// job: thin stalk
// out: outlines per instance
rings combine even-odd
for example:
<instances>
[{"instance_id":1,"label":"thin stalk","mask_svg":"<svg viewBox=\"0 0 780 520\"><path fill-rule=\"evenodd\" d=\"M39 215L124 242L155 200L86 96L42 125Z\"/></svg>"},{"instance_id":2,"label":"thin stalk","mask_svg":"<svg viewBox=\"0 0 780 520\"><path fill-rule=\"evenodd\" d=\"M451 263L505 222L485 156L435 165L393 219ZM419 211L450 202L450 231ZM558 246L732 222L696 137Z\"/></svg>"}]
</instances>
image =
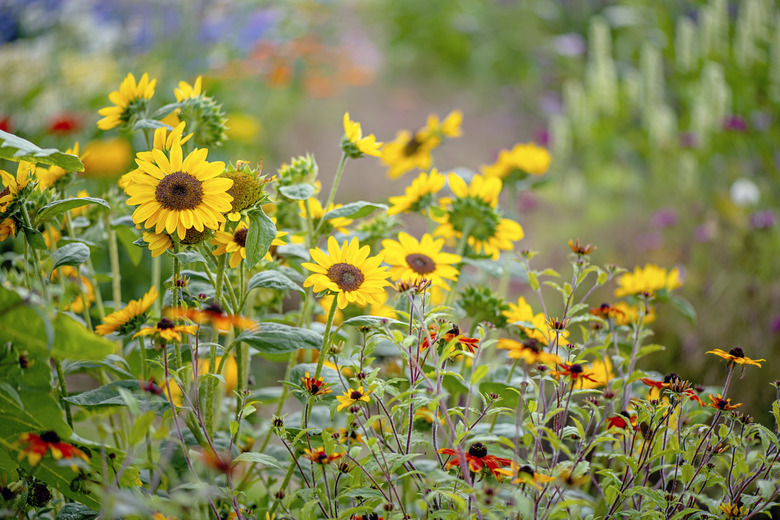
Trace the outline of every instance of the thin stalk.
<instances>
[{"instance_id":1,"label":"thin stalk","mask_svg":"<svg viewBox=\"0 0 780 520\"><path fill-rule=\"evenodd\" d=\"M337 171L326 203L323 207L324 211L326 212L335 199L335 194L341 179L348 156L344 153L342 153L337 169ZM314 234L316 236L324 222L324 218L319 221Z\"/></svg>"},{"instance_id":2,"label":"thin stalk","mask_svg":"<svg viewBox=\"0 0 780 520\"><path fill-rule=\"evenodd\" d=\"M60 401L63 406L64 407L68 424L72 429L73 425L73 421L70 405L65 399L68 395L65 379L63 372L61 363L59 359L52 357L56 370L60 386L60 394L61 398Z\"/></svg>"},{"instance_id":3,"label":"thin stalk","mask_svg":"<svg viewBox=\"0 0 780 520\"><path fill-rule=\"evenodd\" d=\"M112 289L114 305L114 309L118 309L122 301L121 292L121 274L119 262L119 257L116 233L111 225L109 213L104 213L104 222L108 235L108 242L110 262L112 273Z\"/></svg>"}]
</instances>

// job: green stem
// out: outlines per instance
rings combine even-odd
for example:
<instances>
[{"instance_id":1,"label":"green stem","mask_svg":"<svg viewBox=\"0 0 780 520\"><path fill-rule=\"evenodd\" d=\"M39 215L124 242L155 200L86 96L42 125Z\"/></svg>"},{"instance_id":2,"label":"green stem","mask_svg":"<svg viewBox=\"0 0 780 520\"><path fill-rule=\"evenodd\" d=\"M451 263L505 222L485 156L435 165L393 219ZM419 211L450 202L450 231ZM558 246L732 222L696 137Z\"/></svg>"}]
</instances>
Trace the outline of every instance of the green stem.
<instances>
[{"instance_id":1,"label":"green stem","mask_svg":"<svg viewBox=\"0 0 780 520\"><path fill-rule=\"evenodd\" d=\"M152 257L151 270L151 287L161 288L160 282L162 267L162 256ZM152 314L155 316L160 316L161 310L161 299L157 298L153 304L152 309Z\"/></svg>"},{"instance_id":2,"label":"green stem","mask_svg":"<svg viewBox=\"0 0 780 520\"><path fill-rule=\"evenodd\" d=\"M326 203L323 207L323 210L326 212L335 199L335 194L341 179L348 156L344 153L342 153L333 184ZM326 219L322 218L318 224L317 228L315 231L315 236Z\"/></svg>"},{"instance_id":3,"label":"green stem","mask_svg":"<svg viewBox=\"0 0 780 520\"><path fill-rule=\"evenodd\" d=\"M73 426L73 422L70 404L65 399L68 395L65 379L63 372L61 363L59 359L53 357L53 359L60 385L60 401L65 410L68 425L72 428Z\"/></svg>"},{"instance_id":4,"label":"green stem","mask_svg":"<svg viewBox=\"0 0 780 520\"><path fill-rule=\"evenodd\" d=\"M467 246L470 233L475 224L474 220L470 218L466 218L463 225L462 235L457 246L456 254L462 258ZM451 284L451 288L446 300L445 305L450 306L453 297L454 297L460 277Z\"/></svg>"},{"instance_id":5,"label":"green stem","mask_svg":"<svg viewBox=\"0 0 780 520\"><path fill-rule=\"evenodd\" d=\"M180 277L181 267L181 263L178 254L180 251L180 241L178 235L175 233L172 237L174 249L172 284L171 288L172 292L172 302L174 311L180 308L180 304L179 291L174 282ZM178 372L183 365L182 359L181 346L180 341L174 341L174 369Z\"/></svg>"},{"instance_id":6,"label":"green stem","mask_svg":"<svg viewBox=\"0 0 780 520\"><path fill-rule=\"evenodd\" d=\"M113 309L118 310L122 302L121 291L121 276L116 233L111 225L110 216L107 212L104 216L104 222L108 235L109 254L112 273Z\"/></svg>"},{"instance_id":7,"label":"green stem","mask_svg":"<svg viewBox=\"0 0 780 520\"><path fill-rule=\"evenodd\" d=\"M41 261L37 249L30 244L29 248L32 253L34 267L38 281L41 285L43 294L45 299L48 300L48 290L44 279ZM25 227L33 230L31 221L28 212L26 204L21 204L22 211L22 215ZM27 241L25 241L26 245Z\"/></svg>"},{"instance_id":8,"label":"green stem","mask_svg":"<svg viewBox=\"0 0 780 520\"><path fill-rule=\"evenodd\" d=\"M331 334L330 334L336 310L338 306L338 295L334 295L333 301L330 308L329 312L323 337L323 341L319 356L314 378L316 380L320 377L324 363L331 344L330 338ZM307 424L310 416L314 401L314 396L309 396L307 409L304 415L304 424Z\"/></svg>"}]
</instances>

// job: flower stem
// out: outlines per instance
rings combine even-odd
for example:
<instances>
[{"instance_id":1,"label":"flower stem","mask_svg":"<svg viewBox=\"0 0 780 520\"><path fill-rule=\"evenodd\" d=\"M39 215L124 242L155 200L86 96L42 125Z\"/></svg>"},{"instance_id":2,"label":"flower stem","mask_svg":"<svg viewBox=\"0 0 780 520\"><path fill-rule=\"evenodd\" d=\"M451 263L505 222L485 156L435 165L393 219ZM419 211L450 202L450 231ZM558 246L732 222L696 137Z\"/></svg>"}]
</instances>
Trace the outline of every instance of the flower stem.
<instances>
[{"instance_id":1,"label":"flower stem","mask_svg":"<svg viewBox=\"0 0 780 520\"><path fill-rule=\"evenodd\" d=\"M73 426L73 420L70 405L64 398L68 396L68 393L60 359L53 357L55 367L60 385L60 401L65 410L68 425L72 428Z\"/></svg>"},{"instance_id":2,"label":"flower stem","mask_svg":"<svg viewBox=\"0 0 780 520\"><path fill-rule=\"evenodd\" d=\"M342 176L346 162L348 158L347 154L343 152L341 156L340 160L334 180L326 203L323 207L323 211L327 212L335 197L336 192ZM315 236L324 222L324 217L319 222L314 234Z\"/></svg>"},{"instance_id":3,"label":"flower stem","mask_svg":"<svg viewBox=\"0 0 780 520\"><path fill-rule=\"evenodd\" d=\"M34 267L38 281L41 285L44 298L48 300L48 290L44 279L41 261L37 249L26 241L32 253ZM22 212L23 221L26 228L32 229L32 224L28 212L26 204L21 204Z\"/></svg>"},{"instance_id":4,"label":"flower stem","mask_svg":"<svg viewBox=\"0 0 780 520\"><path fill-rule=\"evenodd\" d=\"M180 304L179 291L174 282L179 278L181 269L181 263L178 254L180 251L180 241L177 234L172 235L174 250L172 285L172 300L174 311L180 308ZM174 341L174 349L175 353L174 358L174 368L177 372L182 366L182 360L181 345L179 341Z\"/></svg>"},{"instance_id":5,"label":"flower stem","mask_svg":"<svg viewBox=\"0 0 780 520\"><path fill-rule=\"evenodd\" d=\"M116 233L111 225L109 213L104 213L104 222L108 235L108 242L110 262L112 273L112 287L114 310L118 309L122 302L121 293L121 276Z\"/></svg>"}]
</instances>

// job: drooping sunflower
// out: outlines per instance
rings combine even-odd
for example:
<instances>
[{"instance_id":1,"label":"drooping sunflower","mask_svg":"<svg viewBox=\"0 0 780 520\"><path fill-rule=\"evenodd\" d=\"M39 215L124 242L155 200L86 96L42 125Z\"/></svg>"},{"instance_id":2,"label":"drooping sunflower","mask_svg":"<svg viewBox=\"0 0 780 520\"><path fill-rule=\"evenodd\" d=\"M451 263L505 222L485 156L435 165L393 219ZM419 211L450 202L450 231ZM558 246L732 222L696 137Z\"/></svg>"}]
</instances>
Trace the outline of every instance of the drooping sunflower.
<instances>
[{"instance_id":1,"label":"drooping sunflower","mask_svg":"<svg viewBox=\"0 0 780 520\"><path fill-rule=\"evenodd\" d=\"M108 130L121 125L127 125L133 117L146 109L149 101L153 96L156 83L156 79L149 80L148 74L144 73L138 83L131 72L122 82L118 91L109 93L109 100L115 105L100 109L98 113L104 117L96 123L100 130Z\"/></svg>"},{"instance_id":2,"label":"drooping sunflower","mask_svg":"<svg viewBox=\"0 0 780 520\"><path fill-rule=\"evenodd\" d=\"M206 228L217 230L226 219L223 214L230 211L232 197L226 192L233 184L232 180L218 177L224 170L225 166L223 162L206 162L207 149L196 149L183 159L181 144L174 141L170 151L170 158L161 150L152 150L152 161L137 157L136 162L145 175L135 175L135 181L125 189L130 197L126 204L138 206L133 214L133 223L142 224L147 228L154 227L157 234L166 231L170 234L177 233L180 240L185 239L187 228L194 228L201 232Z\"/></svg>"},{"instance_id":3,"label":"drooping sunflower","mask_svg":"<svg viewBox=\"0 0 780 520\"><path fill-rule=\"evenodd\" d=\"M513 242L523 238L524 232L520 224L512 220L501 217L496 208L502 184L498 178L487 179L476 174L469 187L457 174L450 174L448 180L451 189L456 198L444 198L439 201L446 212L440 216L431 216L439 225L433 235L459 239L467 232L467 242L477 254L484 253L497 261L501 250L513 250Z\"/></svg>"},{"instance_id":4,"label":"drooping sunflower","mask_svg":"<svg viewBox=\"0 0 780 520\"><path fill-rule=\"evenodd\" d=\"M36 170L35 164L24 161L20 161L17 167L17 171L15 176L3 170L0 170L0 176L2 178L5 188L0 193L0 214L6 212L19 195L30 182L32 173Z\"/></svg>"},{"instance_id":5,"label":"drooping sunflower","mask_svg":"<svg viewBox=\"0 0 780 520\"><path fill-rule=\"evenodd\" d=\"M146 313L159 296L155 287L152 287L141 299L128 302L127 306L108 315L103 320L104 323L96 327L96 333L104 336L116 332L121 335L130 333L136 329L146 320Z\"/></svg>"},{"instance_id":6,"label":"drooping sunflower","mask_svg":"<svg viewBox=\"0 0 780 520\"><path fill-rule=\"evenodd\" d=\"M420 241L402 231L398 236L398 241L386 239L381 242L385 253L385 262L391 265L390 276L393 281L401 280L416 282L424 278L430 280L434 284L450 289L445 279L454 281L458 278L459 272L453 265L461 261L461 256L440 251L445 243L443 238L434 240L432 236L428 234L423 235Z\"/></svg>"},{"instance_id":7,"label":"drooping sunflower","mask_svg":"<svg viewBox=\"0 0 780 520\"><path fill-rule=\"evenodd\" d=\"M401 213L414 212L419 211L424 212L435 203L434 195L443 188L446 182L446 177L440 173L434 168L428 173L422 172L405 190L404 195L388 198L391 206L388 210L388 215L395 215Z\"/></svg>"},{"instance_id":8,"label":"drooping sunflower","mask_svg":"<svg viewBox=\"0 0 780 520\"><path fill-rule=\"evenodd\" d=\"M343 309L350 303L356 303L362 306L378 302L385 292L384 287L388 285L386 267L380 267L384 256L380 254L369 258L370 246L360 247L359 240L354 238L340 246L334 237L329 237L327 254L318 249L311 249L310 254L315 263L302 263L303 267L314 273L304 281L304 287L313 286L314 292L331 291L337 294L338 308Z\"/></svg>"},{"instance_id":9,"label":"drooping sunflower","mask_svg":"<svg viewBox=\"0 0 780 520\"><path fill-rule=\"evenodd\" d=\"M212 245L219 246L212 252L216 255L231 254L229 265L232 268L236 268L240 263L242 259L246 260L246 242L248 234L249 226L246 221L240 221L232 233L224 231L218 231L211 242ZM271 244L273 246L284 245L285 241L280 238L288 234L286 232L277 230L277 234ZM268 251L263 258L268 261L273 261ZM276 219L272 217L271 219L276 225Z\"/></svg>"}]
</instances>

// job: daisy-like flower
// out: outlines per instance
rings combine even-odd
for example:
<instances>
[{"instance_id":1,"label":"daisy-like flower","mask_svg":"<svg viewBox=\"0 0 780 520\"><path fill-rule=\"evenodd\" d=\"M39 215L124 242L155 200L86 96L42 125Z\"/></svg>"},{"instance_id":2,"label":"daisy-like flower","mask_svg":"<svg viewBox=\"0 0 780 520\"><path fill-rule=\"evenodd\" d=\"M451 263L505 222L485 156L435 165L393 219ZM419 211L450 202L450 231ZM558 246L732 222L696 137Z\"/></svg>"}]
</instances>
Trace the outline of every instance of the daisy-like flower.
<instances>
[{"instance_id":1,"label":"daisy-like flower","mask_svg":"<svg viewBox=\"0 0 780 520\"><path fill-rule=\"evenodd\" d=\"M435 202L434 195L442 189L446 182L446 177L440 173L434 168L428 173L423 172L416 178L412 182L405 190L405 194L401 196L390 197L389 202L391 206L386 213L391 216L401 213L414 212L418 211L425 213Z\"/></svg>"},{"instance_id":2,"label":"daisy-like flower","mask_svg":"<svg viewBox=\"0 0 780 520\"><path fill-rule=\"evenodd\" d=\"M352 444L357 443L363 443L363 435L359 433L356 429L352 428L348 429L344 428L339 428L339 436L338 441L345 444L348 443Z\"/></svg>"},{"instance_id":3,"label":"daisy-like flower","mask_svg":"<svg viewBox=\"0 0 780 520\"><path fill-rule=\"evenodd\" d=\"M330 454L332 455L328 455L323 447L319 447L313 450L305 449L304 452L305 452L304 457L314 463L322 465L327 464L344 456L345 452Z\"/></svg>"},{"instance_id":4,"label":"daisy-like flower","mask_svg":"<svg viewBox=\"0 0 780 520\"><path fill-rule=\"evenodd\" d=\"M249 226L246 221L240 221L236 227L233 233L222 231L218 231L211 242L212 245L219 246L212 252L217 256L225 254L231 254L229 265L232 268L237 268L241 261L246 259L246 242L248 234ZM277 230L276 238L272 241L271 246L284 245L285 241L280 238L288 234L286 232ZM268 251L263 258L268 261L273 261ZM271 219L276 225L276 218Z\"/></svg>"},{"instance_id":5,"label":"daisy-like flower","mask_svg":"<svg viewBox=\"0 0 780 520\"><path fill-rule=\"evenodd\" d=\"M440 251L444 244L444 238L435 240L431 235L425 234L419 241L405 232L401 232L398 236L398 241L388 239L382 240L385 256L385 262L391 265L389 273L392 281L403 280L414 283L426 278L434 284L450 289L444 279L456 281L460 272L452 265L461 261L461 256Z\"/></svg>"},{"instance_id":6,"label":"daisy-like flower","mask_svg":"<svg viewBox=\"0 0 780 520\"><path fill-rule=\"evenodd\" d=\"M340 404L337 409L338 412L345 408L349 407L358 402L361 401L368 403L370 402L369 394L372 393L370 389L364 391L364 387L360 386L356 391L350 388L341 396L336 396L336 398Z\"/></svg>"},{"instance_id":7,"label":"daisy-like flower","mask_svg":"<svg viewBox=\"0 0 780 520\"><path fill-rule=\"evenodd\" d=\"M670 271L653 264L647 264L643 268L637 266L632 273L625 273L619 278L618 282L620 286L615 291L615 296L620 297L630 295L638 295L653 296L657 291L664 290L671 291L681 286L682 282L679 278L679 271L675 268Z\"/></svg>"},{"instance_id":8,"label":"daisy-like flower","mask_svg":"<svg viewBox=\"0 0 780 520\"><path fill-rule=\"evenodd\" d=\"M473 354L477 349L481 340L478 338L474 338L461 334L458 325L453 325L446 333L442 334L436 325L429 326L429 334L434 343L442 342L445 344L454 341L460 346L463 351L467 350ZM420 347L420 351L427 349L430 345L428 340L428 336L424 335Z\"/></svg>"},{"instance_id":9,"label":"daisy-like flower","mask_svg":"<svg viewBox=\"0 0 780 520\"><path fill-rule=\"evenodd\" d=\"M223 162L206 162L207 149L196 149L184 159L180 142L174 142L170 152L170 158L161 150L152 150L152 160L137 158L136 162L145 175L136 175L133 182L126 188L129 198L126 204L138 206L133 214L133 222L148 228L154 227L156 234L166 230L169 234L178 233L179 239L184 239L188 228L194 228L201 232L206 228L217 230L226 219L223 214L230 211L232 197L226 192L233 184L232 180L218 177L224 170L225 166Z\"/></svg>"},{"instance_id":10,"label":"daisy-like flower","mask_svg":"<svg viewBox=\"0 0 780 520\"><path fill-rule=\"evenodd\" d=\"M35 174L38 180L37 189L42 191L53 186L56 182L69 172L64 169L56 165L52 165L47 168L35 168ZM65 153L79 156L79 144L77 141L72 148L68 148Z\"/></svg>"},{"instance_id":11,"label":"daisy-like flower","mask_svg":"<svg viewBox=\"0 0 780 520\"><path fill-rule=\"evenodd\" d=\"M459 111L454 111L446 117L444 121L440 124L437 116L433 115L429 116L426 127L419 130L414 134L408 131L398 131L395 141L386 143L382 151L382 161L390 167L388 174L391 178L396 178L415 168L425 170L429 169L432 161L431 151L441 143L443 137L457 137L461 135L460 126L463 114Z\"/></svg>"},{"instance_id":12,"label":"daisy-like flower","mask_svg":"<svg viewBox=\"0 0 780 520\"><path fill-rule=\"evenodd\" d=\"M343 119L344 130L345 134L342 140L341 145L342 150L351 158L355 159L360 157L364 154L379 157L382 155L380 148L383 143L377 141L373 133L363 137L360 123L351 120L347 111Z\"/></svg>"},{"instance_id":13,"label":"daisy-like flower","mask_svg":"<svg viewBox=\"0 0 780 520\"><path fill-rule=\"evenodd\" d=\"M201 95L202 85L202 76L198 76L193 85L191 85L184 81L180 81L177 88L173 91L178 103L184 100L197 97Z\"/></svg>"},{"instance_id":14,"label":"daisy-like flower","mask_svg":"<svg viewBox=\"0 0 780 520\"><path fill-rule=\"evenodd\" d=\"M104 117L96 123L100 130L108 130L121 125L125 126L129 125L133 117L146 109L149 101L153 96L156 83L156 79L149 80L148 74L144 73L138 83L131 72L122 82L118 91L109 93L109 100L115 105L100 109L98 113Z\"/></svg>"},{"instance_id":15,"label":"daisy-like flower","mask_svg":"<svg viewBox=\"0 0 780 520\"><path fill-rule=\"evenodd\" d=\"M463 237L464 231L468 233L467 242L477 254L484 253L497 261L501 250L510 250L514 248L513 242L523 238L524 232L521 226L512 220L500 217L496 210L498 199L502 186L501 180L494 178L487 179L476 174L469 187L457 174L450 174L448 180L451 189L455 195L454 199L447 198L441 199L440 203L445 210L444 215L431 217L439 224L433 235L459 239Z\"/></svg>"},{"instance_id":16,"label":"daisy-like flower","mask_svg":"<svg viewBox=\"0 0 780 520\"><path fill-rule=\"evenodd\" d=\"M569 240L568 244L572 252L579 256L584 256L589 255L595 251L597 247L591 244L582 244L578 238L575 242L574 240Z\"/></svg>"},{"instance_id":17,"label":"daisy-like flower","mask_svg":"<svg viewBox=\"0 0 780 520\"><path fill-rule=\"evenodd\" d=\"M476 473L480 473L486 467L499 480L506 475L506 471L501 468L512 465L512 460L489 455L486 446L480 442L475 442L469 448L465 456L468 465L471 472ZM460 450L457 451L453 449L444 448L438 450L437 453L451 456L454 458L447 462L445 467L447 470L460 465Z\"/></svg>"},{"instance_id":18,"label":"daisy-like flower","mask_svg":"<svg viewBox=\"0 0 780 520\"><path fill-rule=\"evenodd\" d=\"M518 325L524 334L544 345L548 345L552 339L556 337L556 330L552 329L543 312L534 314L532 307L527 302L524 297L520 296L516 304L509 303L509 310L502 313L510 324L517 323L529 323L533 326ZM567 345L568 330L557 331L558 340L558 345Z\"/></svg>"},{"instance_id":19,"label":"daisy-like flower","mask_svg":"<svg viewBox=\"0 0 780 520\"><path fill-rule=\"evenodd\" d=\"M497 348L507 350L507 356L512 359L521 359L528 365L540 364L551 365L560 365L563 361L560 357L554 354L542 351L542 344L533 338L530 338L522 342L506 338L499 338Z\"/></svg>"},{"instance_id":20,"label":"daisy-like flower","mask_svg":"<svg viewBox=\"0 0 780 520\"><path fill-rule=\"evenodd\" d=\"M300 378L307 393L313 396L329 394L333 391L328 384L324 382L324 378L322 375L317 379L312 378L307 370L305 376Z\"/></svg>"},{"instance_id":21,"label":"daisy-like flower","mask_svg":"<svg viewBox=\"0 0 780 520\"><path fill-rule=\"evenodd\" d=\"M121 335L127 334L133 331L140 325L146 321L146 313L157 299L159 295L155 287L153 287L139 300L132 300L122 309L114 312L106 316L103 320L104 323L96 327L96 333L104 336L115 332Z\"/></svg>"},{"instance_id":22,"label":"daisy-like flower","mask_svg":"<svg viewBox=\"0 0 780 520\"><path fill-rule=\"evenodd\" d=\"M313 286L313 290L318 293L327 290L337 293L338 308L343 309L351 302L362 306L380 302L385 292L384 287L388 285L386 267L379 267L383 259L382 254L369 258L370 246L361 247L356 237L340 246L332 235L328 240L328 253L326 254L318 249L310 249L311 258L317 263L301 263L303 267L314 273L304 281L304 287Z\"/></svg>"},{"instance_id":23,"label":"daisy-like flower","mask_svg":"<svg viewBox=\"0 0 780 520\"><path fill-rule=\"evenodd\" d=\"M181 333L193 335L197 333L197 326L193 325L175 325L169 318L163 318L153 327L144 328L134 335L133 339L144 336L153 336L158 339L181 342Z\"/></svg>"},{"instance_id":24,"label":"daisy-like flower","mask_svg":"<svg viewBox=\"0 0 780 520\"><path fill-rule=\"evenodd\" d=\"M599 317L605 320L614 320L623 319L625 316L625 312L616 306L612 306L606 303L603 303L598 307L590 309L590 314L594 316Z\"/></svg>"},{"instance_id":25,"label":"daisy-like flower","mask_svg":"<svg viewBox=\"0 0 780 520\"><path fill-rule=\"evenodd\" d=\"M226 313L217 303L213 302L200 309L195 309L173 308L166 310L166 316L171 317L186 318L197 324L202 325L208 323L222 332L227 332L234 326L243 329L250 329L256 327L257 323L250 319L239 315L231 315Z\"/></svg>"},{"instance_id":26,"label":"daisy-like flower","mask_svg":"<svg viewBox=\"0 0 780 520\"><path fill-rule=\"evenodd\" d=\"M618 414L618 415L606 418L607 429L615 428L628 429L630 428L635 430L637 426L637 416L635 415L631 416L628 412L624 411Z\"/></svg>"},{"instance_id":27,"label":"daisy-like flower","mask_svg":"<svg viewBox=\"0 0 780 520\"><path fill-rule=\"evenodd\" d=\"M17 198L20 192L26 188L31 179L32 174L36 169L35 164L24 161L20 161L17 167L17 171L15 176L3 170L0 170L0 175L5 186L0 193L0 214L6 212L10 206Z\"/></svg>"},{"instance_id":28,"label":"daisy-like flower","mask_svg":"<svg viewBox=\"0 0 780 520\"><path fill-rule=\"evenodd\" d=\"M315 197L308 198L309 208L314 226L317 227L320 219L322 219L327 212L341 207L341 204L330 204L327 209L323 209L322 205ZM345 217L338 217L327 220L327 224L333 229L343 234L348 234L346 227L352 224L353 220ZM304 221L307 217L307 213L305 201L299 201L299 215ZM326 228L323 232L327 232Z\"/></svg>"},{"instance_id":29,"label":"daisy-like flower","mask_svg":"<svg viewBox=\"0 0 780 520\"><path fill-rule=\"evenodd\" d=\"M596 383L597 381L593 376L592 372L585 370L585 367L578 363L568 364L570 363L563 363L558 365L560 370L551 372L551 374L557 377L562 376L570 377L573 381L577 381L585 379Z\"/></svg>"},{"instance_id":30,"label":"daisy-like flower","mask_svg":"<svg viewBox=\"0 0 780 520\"><path fill-rule=\"evenodd\" d=\"M765 359L760 359L754 360L745 356L741 347L734 347L730 351L726 352L720 349L716 349L706 352L708 354L713 354L727 361L730 366L730 364L749 365L753 365L760 368L761 366L760 362L765 362Z\"/></svg>"},{"instance_id":31,"label":"daisy-like flower","mask_svg":"<svg viewBox=\"0 0 780 520\"><path fill-rule=\"evenodd\" d=\"M708 397L711 403L707 406L723 411L732 410L741 407L743 403L731 404L731 398L723 399L720 393L716 394L717 395L708 394Z\"/></svg>"},{"instance_id":32,"label":"daisy-like flower","mask_svg":"<svg viewBox=\"0 0 780 520\"><path fill-rule=\"evenodd\" d=\"M736 520L741 519L748 514L749 510L747 507L743 506L739 502L735 503L727 502L723 502L718 506L721 511L724 515L725 519L730 520Z\"/></svg>"},{"instance_id":33,"label":"daisy-like flower","mask_svg":"<svg viewBox=\"0 0 780 520\"><path fill-rule=\"evenodd\" d=\"M10 236L10 237L14 237L16 233L16 225L15 221L11 218L4 218L0 223L0 241L3 241Z\"/></svg>"},{"instance_id":34,"label":"daisy-like flower","mask_svg":"<svg viewBox=\"0 0 780 520\"><path fill-rule=\"evenodd\" d=\"M175 143L182 145L192 138L193 134L189 134L183 137L183 133L186 123L182 121L169 131L167 126L165 126L155 129L153 140L153 149L169 152ZM136 169L123 175L118 181L118 185L124 190L133 182L136 175L143 175L144 171L140 168ZM137 157L148 162L154 162L154 155L151 150L137 153Z\"/></svg>"},{"instance_id":35,"label":"daisy-like flower","mask_svg":"<svg viewBox=\"0 0 780 520\"><path fill-rule=\"evenodd\" d=\"M24 433L20 435L19 442L21 449L18 459L19 461L26 457L28 462L32 466L36 466L48 452L54 460L67 459L80 459L89 464L89 457L82 451L70 444L63 442L55 431L47 431L39 435L34 433ZM78 466L72 463L71 467L74 471L78 471Z\"/></svg>"},{"instance_id":36,"label":"daisy-like flower","mask_svg":"<svg viewBox=\"0 0 780 520\"><path fill-rule=\"evenodd\" d=\"M529 175L542 175L548 170L551 160L551 155L545 148L538 146L534 143L518 143L510 150L501 150L497 160L493 165L482 165L481 171L487 177L493 177L501 179L506 182L513 182L524 179Z\"/></svg>"},{"instance_id":37,"label":"daisy-like flower","mask_svg":"<svg viewBox=\"0 0 780 520\"><path fill-rule=\"evenodd\" d=\"M527 465L519 466L512 462L512 466L513 474L515 471L518 477L511 482L514 484L527 484L532 486L539 490L542 489L542 485L556 480L556 477L542 474L535 472L531 466Z\"/></svg>"},{"instance_id":38,"label":"daisy-like flower","mask_svg":"<svg viewBox=\"0 0 780 520\"><path fill-rule=\"evenodd\" d=\"M83 313L85 307L90 309L91 303L95 301L95 294L93 286L89 279L81 275L77 269L71 266L62 266L52 271L51 277L54 281L61 275L67 278L69 282L75 284L80 288L79 292L64 308L64 310L69 310L77 314Z\"/></svg>"}]
</instances>

